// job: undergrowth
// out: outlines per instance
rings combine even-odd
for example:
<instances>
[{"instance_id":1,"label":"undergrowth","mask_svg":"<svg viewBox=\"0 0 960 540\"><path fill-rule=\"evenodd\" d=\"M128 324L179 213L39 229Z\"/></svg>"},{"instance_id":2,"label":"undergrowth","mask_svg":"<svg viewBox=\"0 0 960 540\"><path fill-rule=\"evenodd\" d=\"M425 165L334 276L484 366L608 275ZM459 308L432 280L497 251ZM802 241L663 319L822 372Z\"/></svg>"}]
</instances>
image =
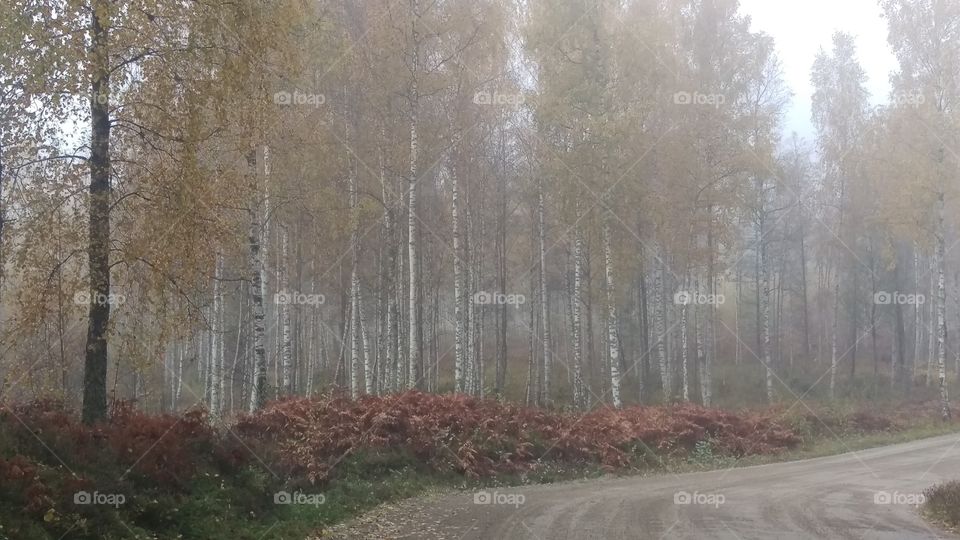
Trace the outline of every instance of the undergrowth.
<instances>
[{"instance_id":1,"label":"undergrowth","mask_svg":"<svg viewBox=\"0 0 960 540\"><path fill-rule=\"evenodd\" d=\"M661 469L673 462L706 469L746 458L779 455L819 437L900 430L904 420L861 411L825 410L811 416L775 408L737 414L691 405L599 409L583 414L550 411L464 396L412 393L355 400L335 396L275 402L256 414L244 416L227 426L212 429L204 412L196 409L177 416L146 414L125 403L115 404L108 422L91 427L82 425L60 402L46 400L0 409L0 539L218 539L301 538L383 503L412 496L427 490L546 482L613 472L620 474Z\"/></svg>"}]
</instances>

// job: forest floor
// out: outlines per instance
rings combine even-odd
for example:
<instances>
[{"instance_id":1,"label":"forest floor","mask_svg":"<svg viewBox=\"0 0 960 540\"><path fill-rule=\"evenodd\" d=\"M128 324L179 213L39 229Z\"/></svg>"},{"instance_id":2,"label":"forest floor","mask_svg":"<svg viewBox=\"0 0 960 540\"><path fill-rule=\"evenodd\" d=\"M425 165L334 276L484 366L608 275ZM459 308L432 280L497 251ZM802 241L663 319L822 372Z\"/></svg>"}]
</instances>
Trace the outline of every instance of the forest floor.
<instances>
[{"instance_id":1,"label":"forest floor","mask_svg":"<svg viewBox=\"0 0 960 540\"><path fill-rule=\"evenodd\" d=\"M71 411L51 400L0 409L0 539L97 538L298 539L342 534L350 528L332 526L357 518L351 526L364 523L364 514L380 506L425 494L446 494L605 476L630 476L719 469L835 453L950 432L957 427L938 420L936 402L920 401L864 406L767 407L733 413L691 405L629 407L622 410L599 409L586 413L551 411L462 396L413 393L353 400L337 397L281 401L252 416L243 416L212 428L203 411L192 411L179 416L146 414L120 403L107 423L90 428L79 424Z\"/></svg>"}]
</instances>

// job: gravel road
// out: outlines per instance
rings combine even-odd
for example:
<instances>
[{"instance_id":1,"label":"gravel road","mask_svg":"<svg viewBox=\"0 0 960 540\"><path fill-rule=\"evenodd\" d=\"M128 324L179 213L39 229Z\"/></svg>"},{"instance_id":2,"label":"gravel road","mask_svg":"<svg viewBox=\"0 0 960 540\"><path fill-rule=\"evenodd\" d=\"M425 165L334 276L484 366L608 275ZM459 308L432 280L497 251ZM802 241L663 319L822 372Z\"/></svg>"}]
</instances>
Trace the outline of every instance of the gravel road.
<instances>
[{"instance_id":1,"label":"gravel road","mask_svg":"<svg viewBox=\"0 0 960 540\"><path fill-rule=\"evenodd\" d=\"M960 435L950 435L815 459L707 472L593 480L422 497L380 508L337 530L336 538L473 539L578 540L601 539L883 539L898 540L958 537L935 528L921 518L917 506L924 489L945 479L960 478Z\"/></svg>"}]
</instances>

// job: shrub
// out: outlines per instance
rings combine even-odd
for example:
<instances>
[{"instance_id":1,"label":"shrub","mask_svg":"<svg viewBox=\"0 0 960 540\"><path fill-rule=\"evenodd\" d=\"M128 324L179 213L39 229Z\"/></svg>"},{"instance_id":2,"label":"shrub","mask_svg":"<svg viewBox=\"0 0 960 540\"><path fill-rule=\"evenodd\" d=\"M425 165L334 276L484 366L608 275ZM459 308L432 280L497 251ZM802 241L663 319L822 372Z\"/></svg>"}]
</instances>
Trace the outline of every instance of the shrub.
<instances>
[{"instance_id":1,"label":"shrub","mask_svg":"<svg viewBox=\"0 0 960 540\"><path fill-rule=\"evenodd\" d=\"M352 400L340 397L278 401L259 413L239 419L236 430L248 446L271 456L291 476L303 475L315 482L326 482L343 457L362 450L369 456L381 454L405 454L438 472L456 472L472 478L526 472L550 462L578 465L596 464L609 468L627 468L638 464L637 460L650 455L688 455L702 439L713 439L719 452L734 456L782 451L798 444L800 439L769 416L754 414L740 416L690 404L666 407L631 407L621 410L602 408L583 414L553 412L461 395L436 395L413 391L398 395Z\"/></svg>"},{"instance_id":2,"label":"shrub","mask_svg":"<svg viewBox=\"0 0 960 540\"><path fill-rule=\"evenodd\" d=\"M960 481L955 480L942 484L931 487L924 492L925 498L925 509L933 518L946 524L952 527L960 526Z\"/></svg>"}]
</instances>

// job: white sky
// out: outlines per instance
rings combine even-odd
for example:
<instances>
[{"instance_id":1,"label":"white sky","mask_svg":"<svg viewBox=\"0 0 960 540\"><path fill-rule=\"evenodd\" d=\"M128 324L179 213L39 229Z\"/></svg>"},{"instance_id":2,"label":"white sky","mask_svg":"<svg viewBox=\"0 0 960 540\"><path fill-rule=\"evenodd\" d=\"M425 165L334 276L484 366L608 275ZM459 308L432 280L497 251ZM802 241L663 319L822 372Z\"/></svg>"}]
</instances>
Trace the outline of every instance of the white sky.
<instances>
[{"instance_id":1,"label":"white sky","mask_svg":"<svg viewBox=\"0 0 960 540\"><path fill-rule=\"evenodd\" d=\"M794 131L811 142L815 133L810 120L810 99L812 91L809 81L809 73L816 54L821 47L827 50L831 48L831 35L838 30L848 32L856 38L858 58L868 77L867 87L871 94L871 104L887 103L890 91L889 74L897 69L897 62L887 42L886 22L881 16L882 12L876 0L740 0L740 12L751 16L752 30L765 32L774 38L786 82L794 94L791 105L784 116L784 135Z\"/></svg>"}]
</instances>

